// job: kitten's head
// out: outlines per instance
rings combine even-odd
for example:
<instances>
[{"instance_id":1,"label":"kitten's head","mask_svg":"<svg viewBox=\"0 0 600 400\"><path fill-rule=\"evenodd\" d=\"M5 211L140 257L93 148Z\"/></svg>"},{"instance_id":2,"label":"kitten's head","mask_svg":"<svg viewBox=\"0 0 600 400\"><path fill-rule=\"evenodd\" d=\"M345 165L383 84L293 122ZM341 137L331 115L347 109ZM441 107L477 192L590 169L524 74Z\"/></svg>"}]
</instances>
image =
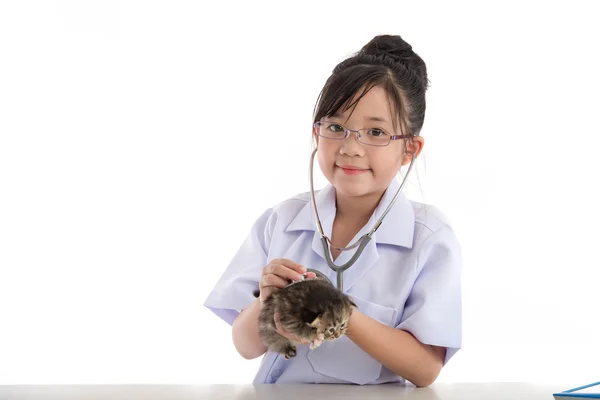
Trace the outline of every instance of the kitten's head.
<instances>
[{"instance_id":1,"label":"kitten's head","mask_svg":"<svg viewBox=\"0 0 600 400\"><path fill-rule=\"evenodd\" d=\"M334 340L345 334L352 311L352 307L356 307L352 299L346 296L342 300L333 302L328 302L321 304L318 311L305 310L305 321L311 326L317 329L318 333L323 333L325 340Z\"/></svg>"}]
</instances>

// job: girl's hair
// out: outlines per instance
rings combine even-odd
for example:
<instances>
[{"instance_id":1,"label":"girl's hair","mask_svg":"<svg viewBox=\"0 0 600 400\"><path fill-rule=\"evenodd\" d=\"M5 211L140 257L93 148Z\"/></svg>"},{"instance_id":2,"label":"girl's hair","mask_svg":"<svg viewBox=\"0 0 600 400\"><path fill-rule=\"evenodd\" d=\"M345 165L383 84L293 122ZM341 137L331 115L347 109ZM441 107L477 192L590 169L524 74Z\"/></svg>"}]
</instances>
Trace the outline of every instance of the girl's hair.
<instances>
[{"instance_id":1,"label":"girl's hair","mask_svg":"<svg viewBox=\"0 0 600 400\"><path fill-rule=\"evenodd\" d=\"M374 86L382 86L389 96L391 110L396 110L397 119L393 119L393 125L398 135L397 120L401 123L402 134L419 135L424 121L426 106L425 94L428 87L428 82L426 66L423 60L413 51L411 46L398 35L380 35L375 37L364 46L359 52L339 63L333 70L331 75L326 82L318 98L314 113L314 122L318 122L321 118L330 116L339 111L343 112L351 108ZM361 88L364 89L353 103L352 100Z\"/></svg>"}]
</instances>

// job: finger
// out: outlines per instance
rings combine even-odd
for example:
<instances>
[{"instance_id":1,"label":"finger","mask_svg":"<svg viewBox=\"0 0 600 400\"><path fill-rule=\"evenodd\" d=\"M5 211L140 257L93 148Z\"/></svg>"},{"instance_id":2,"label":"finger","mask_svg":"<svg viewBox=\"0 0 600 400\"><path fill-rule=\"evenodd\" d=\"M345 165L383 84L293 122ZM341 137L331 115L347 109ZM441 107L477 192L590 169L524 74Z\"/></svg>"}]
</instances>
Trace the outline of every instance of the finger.
<instances>
[{"instance_id":1,"label":"finger","mask_svg":"<svg viewBox=\"0 0 600 400\"><path fill-rule=\"evenodd\" d=\"M262 288L269 287L282 288L288 285L289 283L288 281L275 274L268 274L263 276L261 279L261 286Z\"/></svg>"},{"instance_id":2,"label":"finger","mask_svg":"<svg viewBox=\"0 0 600 400\"><path fill-rule=\"evenodd\" d=\"M278 333L282 336L291 341L294 341L294 339L290 334L285 331L281 329L278 329L277 332Z\"/></svg>"},{"instance_id":3,"label":"finger","mask_svg":"<svg viewBox=\"0 0 600 400\"><path fill-rule=\"evenodd\" d=\"M276 331L281 335L288 339L291 339L291 337L289 333L282 327L279 317L278 313L275 313L274 316L274 320Z\"/></svg>"},{"instance_id":4,"label":"finger","mask_svg":"<svg viewBox=\"0 0 600 400\"><path fill-rule=\"evenodd\" d=\"M308 343L310 342L306 342L302 339L301 339L285 330L283 327L282 329L279 325L279 327L277 330L278 333L283 336L287 339L293 342L302 343Z\"/></svg>"},{"instance_id":5,"label":"finger","mask_svg":"<svg viewBox=\"0 0 600 400\"><path fill-rule=\"evenodd\" d=\"M288 268L300 274L302 274L306 272L306 268L300 264L287 259L282 259L281 262L277 263L278 264Z\"/></svg>"},{"instance_id":6,"label":"finger","mask_svg":"<svg viewBox=\"0 0 600 400\"><path fill-rule=\"evenodd\" d=\"M303 339L289 332L283 327L279 318L279 314L278 313L274 313L274 319L275 325L277 332L289 340L293 341L298 343L307 344L311 343L311 340L305 339Z\"/></svg>"},{"instance_id":7,"label":"finger","mask_svg":"<svg viewBox=\"0 0 600 400\"><path fill-rule=\"evenodd\" d=\"M307 279L314 279L316 278L316 274L313 272L308 272L306 276Z\"/></svg>"},{"instance_id":8,"label":"finger","mask_svg":"<svg viewBox=\"0 0 600 400\"><path fill-rule=\"evenodd\" d=\"M302 274L306 272L306 267L300 264L288 259L283 258L279 258L271 261L270 264L279 265L281 265L293 270L299 273L300 274Z\"/></svg>"},{"instance_id":9,"label":"finger","mask_svg":"<svg viewBox=\"0 0 600 400\"><path fill-rule=\"evenodd\" d=\"M287 279L294 281L302 280L302 276L298 272L286 266L279 264L271 264L271 267L268 272L272 274L276 275L282 278Z\"/></svg>"},{"instance_id":10,"label":"finger","mask_svg":"<svg viewBox=\"0 0 600 400\"><path fill-rule=\"evenodd\" d=\"M275 289L270 287L261 287L259 293L259 298L263 301L270 297L270 296Z\"/></svg>"}]
</instances>

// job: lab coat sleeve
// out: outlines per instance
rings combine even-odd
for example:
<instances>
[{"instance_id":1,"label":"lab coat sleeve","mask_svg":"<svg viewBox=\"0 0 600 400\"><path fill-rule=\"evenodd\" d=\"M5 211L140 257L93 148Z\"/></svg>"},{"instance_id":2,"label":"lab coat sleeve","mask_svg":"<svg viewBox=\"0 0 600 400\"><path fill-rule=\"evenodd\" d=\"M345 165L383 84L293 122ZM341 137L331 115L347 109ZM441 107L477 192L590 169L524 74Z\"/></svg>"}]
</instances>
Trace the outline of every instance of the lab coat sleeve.
<instances>
[{"instance_id":1,"label":"lab coat sleeve","mask_svg":"<svg viewBox=\"0 0 600 400\"><path fill-rule=\"evenodd\" d=\"M462 346L462 293L461 284L462 258L461 249L455 234L448 226L433 233L425 241L420 250L417 263L417 275L411 292L405 304L405 308L400 322L397 327L410 333L424 344L446 347L446 354L444 365Z\"/></svg>"},{"instance_id":2,"label":"lab coat sleeve","mask_svg":"<svg viewBox=\"0 0 600 400\"><path fill-rule=\"evenodd\" d=\"M231 326L240 311L248 306L256 299L253 293L258 287L262 270L267 264L267 257L274 216L271 208L262 214L254 223L249 233L206 299L204 305Z\"/></svg>"}]
</instances>

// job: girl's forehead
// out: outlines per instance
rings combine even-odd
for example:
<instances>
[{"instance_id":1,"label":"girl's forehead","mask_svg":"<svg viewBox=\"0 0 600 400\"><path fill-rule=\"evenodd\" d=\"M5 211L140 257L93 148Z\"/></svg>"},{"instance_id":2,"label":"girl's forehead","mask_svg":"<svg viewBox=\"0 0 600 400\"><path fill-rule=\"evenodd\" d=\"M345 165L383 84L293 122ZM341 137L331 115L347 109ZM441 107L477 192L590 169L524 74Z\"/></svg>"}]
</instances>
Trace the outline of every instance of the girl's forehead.
<instances>
[{"instance_id":1,"label":"girl's forehead","mask_svg":"<svg viewBox=\"0 0 600 400\"><path fill-rule=\"evenodd\" d=\"M346 121L367 122L381 122L391 124L393 116L390 99L388 94L383 88L376 86L371 89L356 102L363 90L356 94L350 103L352 106L345 110L341 109L332 115L332 117Z\"/></svg>"}]
</instances>

